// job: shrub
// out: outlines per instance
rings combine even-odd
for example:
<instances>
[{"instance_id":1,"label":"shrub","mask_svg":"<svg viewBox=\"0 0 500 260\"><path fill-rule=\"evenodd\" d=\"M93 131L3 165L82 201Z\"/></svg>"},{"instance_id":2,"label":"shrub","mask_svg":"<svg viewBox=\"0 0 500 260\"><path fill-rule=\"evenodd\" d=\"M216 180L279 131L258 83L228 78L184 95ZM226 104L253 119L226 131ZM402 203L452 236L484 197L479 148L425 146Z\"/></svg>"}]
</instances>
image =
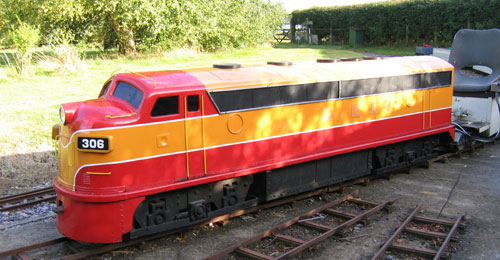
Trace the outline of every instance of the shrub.
<instances>
[{"instance_id":1,"label":"shrub","mask_svg":"<svg viewBox=\"0 0 500 260\"><path fill-rule=\"evenodd\" d=\"M74 35L68 31L64 31L60 29L54 29L47 39L50 44L49 45L53 51L54 54L53 57L47 57L46 61L55 63L59 72L64 73L71 73L79 71L80 69L84 67L84 62L81 57L83 51L78 47L73 45L72 42L74 42Z\"/></svg>"},{"instance_id":2,"label":"shrub","mask_svg":"<svg viewBox=\"0 0 500 260\"><path fill-rule=\"evenodd\" d=\"M28 77L30 74L30 67L32 56L32 51L38 42L40 37L39 29L24 22L20 22L17 28L13 28L9 33L9 38L11 46L16 49L16 53L14 58L14 62L15 70L17 74L24 78Z\"/></svg>"},{"instance_id":3,"label":"shrub","mask_svg":"<svg viewBox=\"0 0 500 260\"><path fill-rule=\"evenodd\" d=\"M348 39L349 29L353 27L364 29L364 42L370 44L414 44L431 43L435 45L450 45L456 32L462 28L486 29L500 26L500 17L496 11L500 9L500 0L472 0L466 1L444 0L403 0L401 1L391 1L352 6L330 7L318 7L292 12L291 25L304 23L307 19L313 21L312 33L317 34L319 39L328 39L331 32L336 42L346 43Z\"/></svg>"}]
</instances>

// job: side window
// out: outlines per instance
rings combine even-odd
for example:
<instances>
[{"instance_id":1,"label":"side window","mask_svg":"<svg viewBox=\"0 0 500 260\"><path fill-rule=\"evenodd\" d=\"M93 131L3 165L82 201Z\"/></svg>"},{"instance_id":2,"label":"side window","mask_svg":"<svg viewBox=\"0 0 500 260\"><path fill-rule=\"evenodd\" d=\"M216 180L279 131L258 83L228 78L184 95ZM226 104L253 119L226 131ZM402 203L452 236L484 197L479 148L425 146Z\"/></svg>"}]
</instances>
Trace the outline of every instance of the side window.
<instances>
[{"instance_id":1,"label":"side window","mask_svg":"<svg viewBox=\"0 0 500 260\"><path fill-rule=\"evenodd\" d=\"M139 90L135 87L127 83L123 82L118 82L114 91L113 96L114 96L121 99L125 101L131 105L135 108L138 109L142 101L143 97L144 94Z\"/></svg>"},{"instance_id":2,"label":"side window","mask_svg":"<svg viewBox=\"0 0 500 260\"><path fill-rule=\"evenodd\" d=\"M188 112L194 112L199 110L199 95L189 95L191 96L187 96L187 108Z\"/></svg>"},{"instance_id":3,"label":"side window","mask_svg":"<svg viewBox=\"0 0 500 260\"><path fill-rule=\"evenodd\" d=\"M169 97L162 97L158 98L151 112L151 116L153 117L170 115L179 114L179 96L171 96Z\"/></svg>"},{"instance_id":4,"label":"side window","mask_svg":"<svg viewBox=\"0 0 500 260\"><path fill-rule=\"evenodd\" d=\"M340 97L339 96L339 83L337 82L323 82L319 83L314 83L308 88L307 93L307 97L308 101L319 101L332 99Z\"/></svg>"},{"instance_id":5,"label":"side window","mask_svg":"<svg viewBox=\"0 0 500 260\"><path fill-rule=\"evenodd\" d=\"M243 90L222 91L216 92L209 92L210 96L214 101L219 110L223 112L233 111L252 108L253 101L252 94L253 89L245 89Z\"/></svg>"},{"instance_id":6,"label":"side window","mask_svg":"<svg viewBox=\"0 0 500 260\"><path fill-rule=\"evenodd\" d=\"M279 105L280 103L280 92L278 87L268 87L266 88L260 88L252 89L253 99L253 106L254 108L261 107L266 107L270 106Z\"/></svg>"},{"instance_id":7,"label":"side window","mask_svg":"<svg viewBox=\"0 0 500 260\"><path fill-rule=\"evenodd\" d=\"M104 97L106 94L111 84L111 81L108 81L102 88L100 94L99 93L99 98L102 97Z\"/></svg>"},{"instance_id":8,"label":"side window","mask_svg":"<svg viewBox=\"0 0 500 260\"><path fill-rule=\"evenodd\" d=\"M295 85L281 86L280 89L280 103L283 104L288 104L302 102L307 101L307 90L312 88L312 85L309 86L304 84L300 84L302 85Z\"/></svg>"}]
</instances>

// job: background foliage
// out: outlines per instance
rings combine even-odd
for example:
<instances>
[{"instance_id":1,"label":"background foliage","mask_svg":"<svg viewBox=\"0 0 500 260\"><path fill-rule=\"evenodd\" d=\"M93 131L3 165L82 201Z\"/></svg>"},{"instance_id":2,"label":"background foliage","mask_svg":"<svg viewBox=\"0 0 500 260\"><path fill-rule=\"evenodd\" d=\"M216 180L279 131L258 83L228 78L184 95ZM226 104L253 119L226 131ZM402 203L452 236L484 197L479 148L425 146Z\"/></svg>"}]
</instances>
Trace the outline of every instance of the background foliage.
<instances>
[{"instance_id":1,"label":"background foliage","mask_svg":"<svg viewBox=\"0 0 500 260\"><path fill-rule=\"evenodd\" d=\"M14 26L20 22L26 23L39 28L42 39L41 44L51 44L57 41L61 31L65 34L66 39L71 39L72 43L83 42L109 48L118 47L121 53L128 54L138 50L170 49L180 47L193 48L203 50L213 50L260 44L272 38L272 31L280 26L285 16L284 8L278 4L271 4L265 0L213 0L209 1L187 0L108 0L104 1L84 0L1 0L0 5L0 39L5 46L5 34Z\"/></svg>"},{"instance_id":2,"label":"background foliage","mask_svg":"<svg viewBox=\"0 0 500 260\"><path fill-rule=\"evenodd\" d=\"M498 12L500 8L500 0L403 0L395 1L381 2L363 5L334 7L318 7L305 10L299 10L292 13L291 24L301 24L308 20L313 21L312 33L317 34L320 39L328 41L332 32L334 42L347 42L350 28L364 29L364 42L370 44L420 44L425 43L451 45L455 33L462 28L482 29L500 27L500 16Z\"/></svg>"}]
</instances>

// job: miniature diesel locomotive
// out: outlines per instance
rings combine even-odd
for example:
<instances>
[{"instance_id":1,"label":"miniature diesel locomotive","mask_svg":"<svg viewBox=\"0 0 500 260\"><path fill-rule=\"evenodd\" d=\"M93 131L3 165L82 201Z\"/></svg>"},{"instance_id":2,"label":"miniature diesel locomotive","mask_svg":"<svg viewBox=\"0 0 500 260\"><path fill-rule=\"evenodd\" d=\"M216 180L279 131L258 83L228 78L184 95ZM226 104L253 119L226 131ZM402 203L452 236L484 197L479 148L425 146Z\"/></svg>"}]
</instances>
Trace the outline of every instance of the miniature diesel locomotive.
<instances>
[{"instance_id":1,"label":"miniature diesel locomotive","mask_svg":"<svg viewBox=\"0 0 500 260\"><path fill-rule=\"evenodd\" d=\"M218 64L211 68L116 74L105 83L97 99L65 104L60 109L61 123L53 127L53 137L59 141L59 174L53 181L57 194L57 228L63 235L76 240L95 243L109 243L203 222L212 217L268 201L371 174L379 174L422 162L436 155L453 140L455 132L451 122L454 67L443 60L428 56L413 56L357 60L320 60L308 63L273 62L257 66L241 66L237 64Z\"/></svg>"}]
</instances>

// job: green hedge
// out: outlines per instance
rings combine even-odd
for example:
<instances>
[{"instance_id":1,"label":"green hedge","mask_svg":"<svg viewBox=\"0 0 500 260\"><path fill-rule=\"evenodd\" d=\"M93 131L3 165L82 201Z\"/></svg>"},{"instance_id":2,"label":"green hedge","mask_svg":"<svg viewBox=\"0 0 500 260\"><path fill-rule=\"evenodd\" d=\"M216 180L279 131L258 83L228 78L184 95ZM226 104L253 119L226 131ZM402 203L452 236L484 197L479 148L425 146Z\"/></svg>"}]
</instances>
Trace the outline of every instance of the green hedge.
<instances>
[{"instance_id":1,"label":"green hedge","mask_svg":"<svg viewBox=\"0 0 500 260\"><path fill-rule=\"evenodd\" d=\"M292 12L291 25L301 24L308 20L313 22L312 33L317 35L323 41L330 41L330 33L334 42L348 43L349 29L356 28L364 30L364 42L368 44L417 44L428 43L436 45L450 45L456 32L462 28L484 29L500 27L500 0L409 0L405 1L394 1L352 6L330 7L318 7Z\"/></svg>"}]
</instances>

